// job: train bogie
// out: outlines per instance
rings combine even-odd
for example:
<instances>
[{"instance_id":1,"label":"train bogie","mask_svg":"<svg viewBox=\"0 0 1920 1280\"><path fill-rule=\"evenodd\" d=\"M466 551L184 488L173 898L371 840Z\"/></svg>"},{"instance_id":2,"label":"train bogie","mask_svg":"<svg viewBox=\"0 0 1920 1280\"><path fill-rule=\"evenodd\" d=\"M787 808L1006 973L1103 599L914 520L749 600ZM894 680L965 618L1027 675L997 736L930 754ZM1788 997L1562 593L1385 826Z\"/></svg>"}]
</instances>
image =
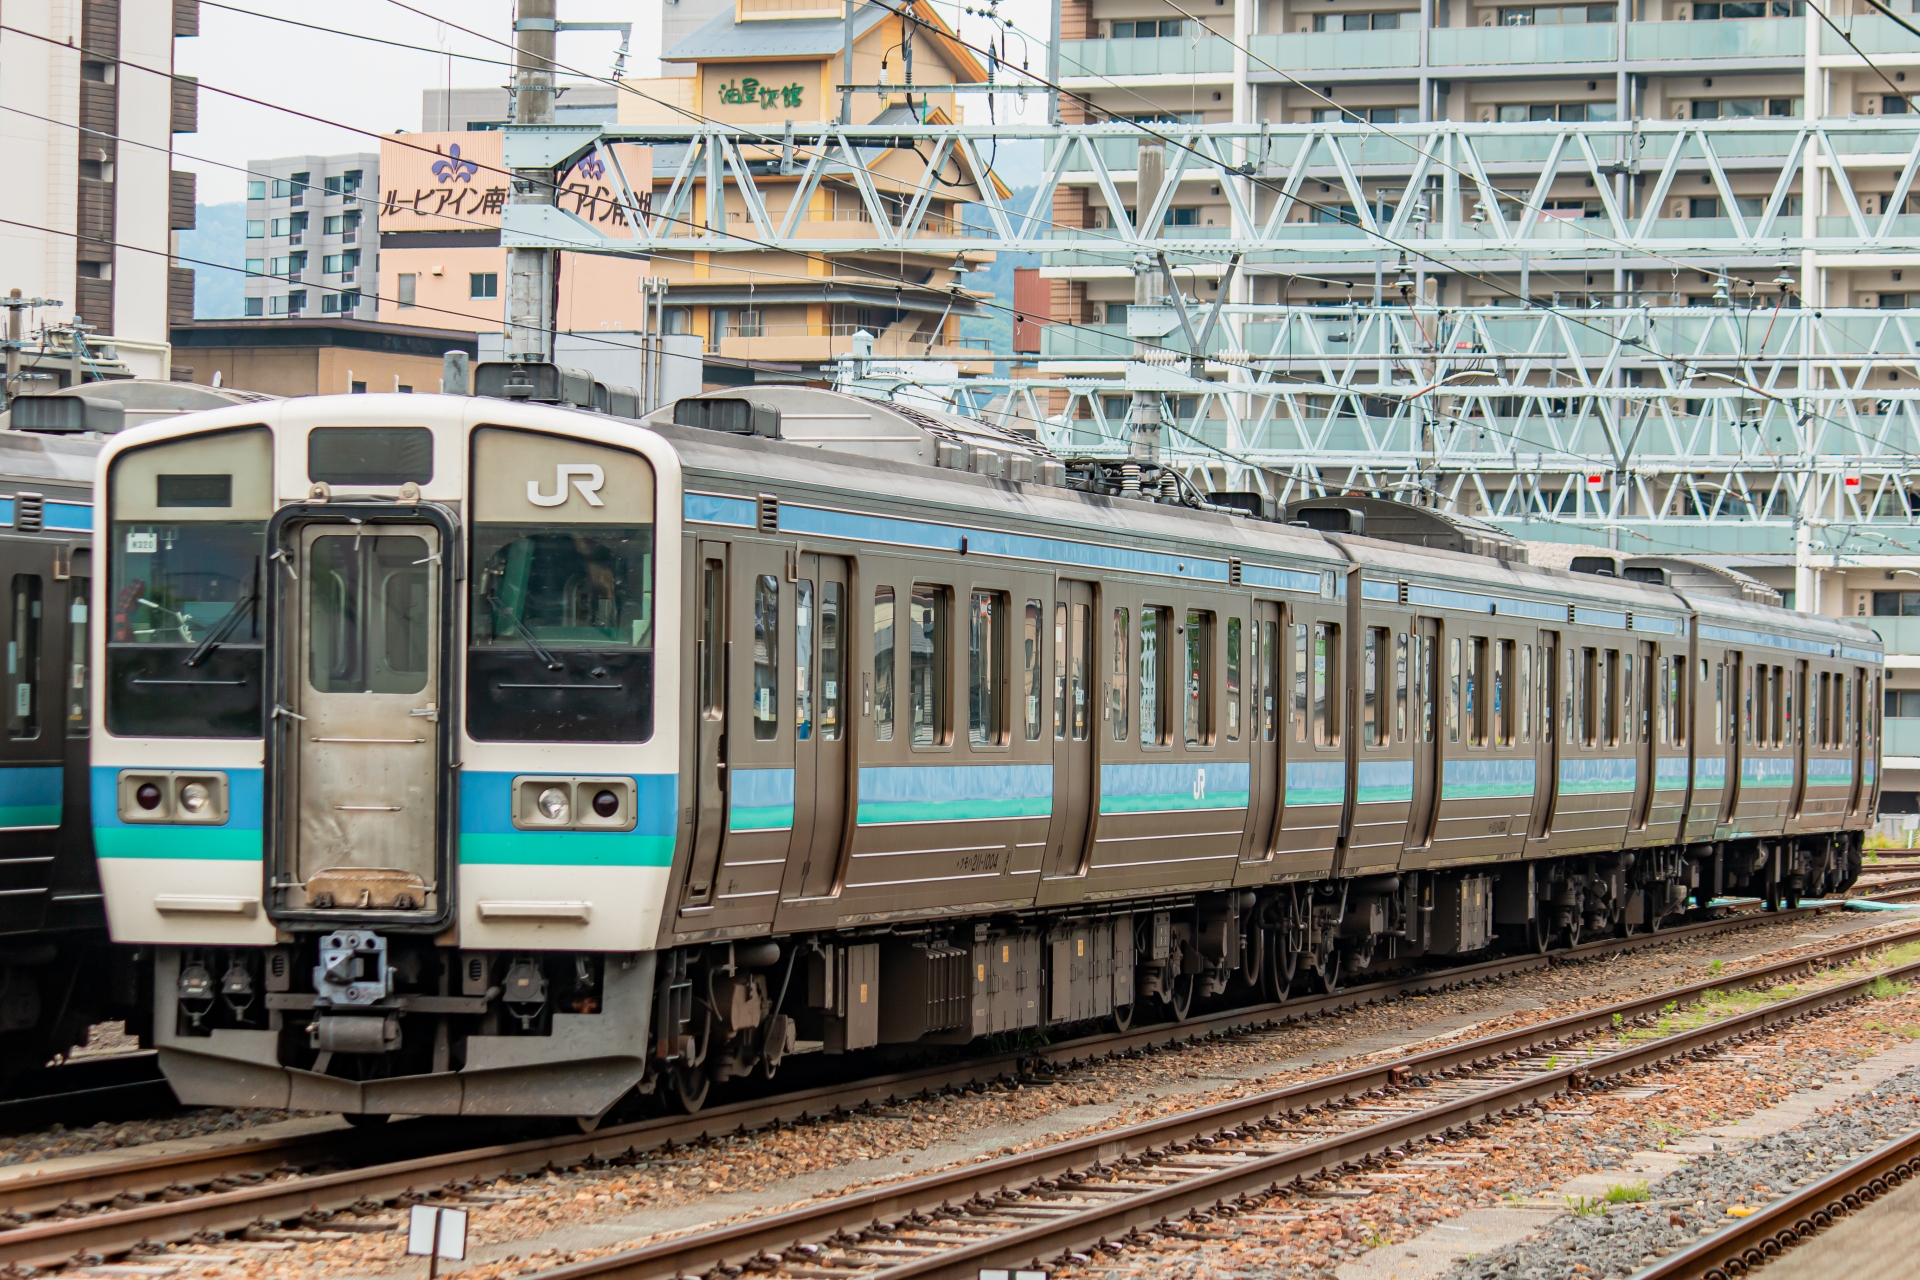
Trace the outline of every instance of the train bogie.
<instances>
[{"instance_id":1,"label":"train bogie","mask_svg":"<svg viewBox=\"0 0 1920 1280\"><path fill-rule=\"evenodd\" d=\"M1531 570L1497 532L1366 499L1305 504L1288 525L1233 515L1163 478L1046 451L982 425L802 388L688 400L639 424L547 405L451 396L320 398L175 422L117 439L102 462L105 580L94 594L115 628L96 639L95 816L115 936L156 948L156 1042L182 1098L349 1111L598 1115L634 1090L685 1106L801 1055L917 1052L1264 999L1411 965L1649 929L1735 892L1784 901L1850 884L1873 797L1879 650L1870 632L1672 583Z\"/></svg>"}]
</instances>

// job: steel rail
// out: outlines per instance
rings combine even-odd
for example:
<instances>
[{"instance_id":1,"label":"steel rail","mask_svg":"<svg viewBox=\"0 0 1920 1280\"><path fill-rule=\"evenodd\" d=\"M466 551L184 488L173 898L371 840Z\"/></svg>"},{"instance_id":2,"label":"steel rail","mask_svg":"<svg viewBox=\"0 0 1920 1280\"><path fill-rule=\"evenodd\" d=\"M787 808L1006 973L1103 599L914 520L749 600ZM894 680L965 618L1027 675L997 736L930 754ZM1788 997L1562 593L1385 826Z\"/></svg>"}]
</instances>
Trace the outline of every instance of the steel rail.
<instances>
[{"instance_id":1,"label":"steel rail","mask_svg":"<svg viewBox=\"0 0 1920 1280\"><path fill-rule=\"evenodd\" d=\"M1083 1063L1108 1054L1194 1041L1386 999L1398 993L1442 988L1547 966L1553 957L1536 955L1497 960L1313 998L1117 1035L1087 1037L1028 1054L1011 1054L732 1104L689 1117L645 1121L589 1133L491 1144L316 1175L273 1178L299 1160L338 1162L342 1141L369 1151L398 1135L337 1131L117 1162L36 1178L29 1174L0 1185L0 1210L21 1214L53 1210L76 1215L31 1221L0 1233L0 1265L54 1266L77 1256L113 1256L140 1245L348 1208L366 1200L390 1200L464 1181L532 1173L785 1122L820 1117L829 1112L1004 1077L1023 1066ZM1614 1013L1695 998L1705 991L1771 980L1920 934L1919 926L1896 934L1850 942L1795 958L1634 1001L1297 1085L1281 1094L1306 1107L1395 1085L1418 1070L1440 1071L1607 1026ZM1582 958L1831 909L1810 907L1775 913L1749 913L1624 939L1602 939L1559 954ZM87 1214L88 1201L157 1192L178 1198ZM189 1176L227 1180L228 1186L203 1194L184 1194ZM1083 1140L1098 1148L1115 1138L1102 1135Z\"/></svg>"},{"instance_id":2,"label":"steel rail","mask_svg":"<svg viewBox=\"0 0 1920 1280\"><path fill-rule=\"evenodd\" d=\"M1840 1218L1863 1207L1896 1186L1920 1174L1920 1130L1915 1130L1856 1160L1812 1184L1787 1195L1726 1228L1634 1273L1630 1280L1726 1280L1745 1275L1798 1244L1808 1240Z\"/></svg>"},{"instance_id":3,"label":"steel rail","mask_svg":"<svg viewBox=\"0 0 1920 1280\"><path fill-rule=\"evenodd\" d=\"M1831 905L1776 912L1749 912L1622 938L1601 939L1544 955L1509 956L1453 968L1350 987L1330 994L1265 1003L1185 1021L1075 1038L1038 1049L996 1055L716 1106L691 1116L648 1120L597 1131L487 1146L504 1160L502 1172L557 1165L811 1118L920 1093L972 1086L1045 1068L1071 1068L1109 1056L1178 1047L1388 1001L1403 995L1440 990L1545 969L1554 961L1585 960L1706 934L1722 933L1836 910ZM455 1124L412 1120L386 1131L336 1130L271 1138L254 1137L207 1149L130 1158L75 1168L42 1170L27 1165L0 1177L0 1260L21 1227L6 1231L4 1224L55 1212L71 1214L128 1194L177 1196L223 1179L258 1177L322 1163L387 1164L396 1145L417 1151L423 1143L452 1140ZM407 1161L424 1173L430 1160L458 1161L459 1151ZM522 1159L545 1152L543 1162Z\"/></svg>"},{"instance_id":4,"label":"steel rail","mask_svg":"<svg viewBox=\"0 0 1920 1280\"><path fill-rule=\"evenodd\" d=\"M1586 1035L1655 1017L1671 1005L1692 1003L1708 991L1754 986L1920 937L1919 926L1869 940L1844 943L1819 952L1482 1038L1440 1047L1221 1104L881 1187L698 1234L660 1242L547 1271L541 1280L642 1280L744 1265L797 1241L809 1241L961 1202L988 1202L1007 1190L1165 1145L1267 1122L1275 1113L1295 1113L1397 1090L1416 1077L1479 1068L1531 1052L1560 1048ZM1635 1071L1847 999L1881 975L1871 976L1607 1055L1598 1060L1543 1073L1422 1111L1060 1218L867 1274L868 1280L971 1280L982 1267L1009 1267L1095 1246L1158 1218L1302 1178L1616 1075ZM1920 972L1920 961L1891 972Z\"/></svg>"}]
</instances>

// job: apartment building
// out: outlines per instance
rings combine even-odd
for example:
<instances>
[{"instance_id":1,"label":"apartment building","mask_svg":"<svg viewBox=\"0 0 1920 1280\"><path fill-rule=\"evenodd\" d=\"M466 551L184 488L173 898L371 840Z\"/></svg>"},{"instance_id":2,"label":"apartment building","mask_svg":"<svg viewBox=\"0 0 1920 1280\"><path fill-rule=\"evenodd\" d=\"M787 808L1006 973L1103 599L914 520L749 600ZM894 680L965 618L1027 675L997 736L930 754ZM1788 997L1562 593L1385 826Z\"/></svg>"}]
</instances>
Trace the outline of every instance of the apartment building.
<instances>
[{"instance_id":1,"label":"apartment building","mask_svg":"<svg viewBox=\"0 0 1920 1280\"><path fill-rule=\"evenodd\" d=\"M857 332L873 335L873 355L889 360L940 361L967 373L991 372L992 353L961 341L961 320L979 312L979 295L966 280L991 254L916 253L909 251L656 253L650 270L669 281L667 330L700 335L715 363L782 365L792 375L817 376L821 364L853 353ZM781 220L801 182L805 158L784 157L779 139L786 124L809 125L838 120L847 30L841 6L805 7L783 0L740 0L733 5L681 10L705 0L681 0L664 8L662 65L681 74L628 82L618 105L622 124L685 124L701 117L765 130L769 145L745 149L771 218ZM949 122L960 118L950 85L986 83L986 71L928 3L914 3L912 25L887 5L863 2L853 7L854 122ZM833 164L807 198L803 233L823 240L860 238L873 231L872 212L843 164ZM897 220L927 163L909 149L877 149L862 156L884 210ZM956 157L954 176L928 204L918 234L947 234L986 181L1010 194L994 175L976 173ZM658 209L687 158L685 147L656 147L652 158L653 198ZM669 215L691 230L708 222L703 195L699 191ZM744 208L728 208L727 225L750 237L753 229ZM672 42L698 11L709 15L695 30Z\"/></svg>"},{"instance_id":2,"label":"apartment building","mask_svg":"<svg viewBox=\"0 0 1920 1280\"><path fill-rule=\"evenodd\" d=\"M1472 0L1222 0L1182 12L1147 0L1064 0L1060 73L1066 87L1094 104L1063 100L1061 115L1070 122L1110 116L1159 123L1375 124L1742 120L1796 122L1809 116L1865 118L1916 111L1903 82L1920 94L1920 40L1861 0L1841 0L1829 8L1873 67L1801 0L1632 0L1617 4L1549 4ZM1445 307L1503 304L1519 297L1571 306L1712 305L1718 272L1673 270L1595 237L1592 255L1563 257L1534 269L1518 261L1492 262L1484 270L1426 273L1427 298ZM1716 237L1735 204L1743 217L1759 216L1780 174L1780 156L1734 151L1721 157L1726 184L1704 164L1661 195L1657 217L1683 242L1689 221ZM1817 306L1900 310L1920 300L1919 260L1891 252L1845 265L1825 264L1795 290ZM1349 257L1249 264L1241 301L1298 305L1374 295L1377 269ZM1118 320L1133 296L1127 269L1058 262L1049 268L1055 319L1099 325ZM1590 175L1562 177L1545 192L1539 217L1599 228L1602 196ZM1166 218L1170 226L1228 228L1230 207L1216 181L1185 180ZM1332 176L1304 184L1288 222L1353 224L1355 193ZM1402 162L1368 163L1359 174L1360 198L1390 218L1405 195L1415 149L1402 148ZM1054 218L1068 226L1110 226L1112 213L1089 178L1057 193ZM1609 179L1616 205L1637 219L1654 193L1653 174L1623 162ZM1503 211L1513 218L1535 197L1529 173L1496 176ZM1848 211L1823 191L1809 210L1795 189L1778 212L1791 220ZM1715 265L1762 280L1781 274L1776 255ZM1877 218L1896 184L1897 168L1887 173L1884 192L1862 192L1861 216ZM1418 218L1439 222L1437 167ZM1456 216L1485 223L1484 201L1470 191ZM1220 279L1223 264L1194 263L1192 273L1203 284ZM1270 210L1274 193L1256 189L1255 202Z\"/></svg>"},{"instance_id":3,"label":"apartment building","mask_svg":"<svg viewBox=\"0 0 1920 1280\"><path fill-rule=\"evenodd\" d=\"M379 155L372 151L329 156L294 156L248 162L244 304L244 317L331 317L372 320L377 308L371 285L377 279Z\"/></svg>"},{"instance_id":4,"label":"apartment building","mask_svg":"<svg viewBox=\"0 0 1920 1280\"><path fill-rule=\"evenodd\" d=\"M192 319L193 270L175 265L176 231L194 227L195 175L172 169L172 136L197 129L197 82L173 73L175 42L199 33L198 0L9 0L0 47L0 135L5 172L0 191L0 289L59 302L34 311L36 323L79 324L90 349L143 377L167 375L169 322Z\"/></svg>"}]
</instances>

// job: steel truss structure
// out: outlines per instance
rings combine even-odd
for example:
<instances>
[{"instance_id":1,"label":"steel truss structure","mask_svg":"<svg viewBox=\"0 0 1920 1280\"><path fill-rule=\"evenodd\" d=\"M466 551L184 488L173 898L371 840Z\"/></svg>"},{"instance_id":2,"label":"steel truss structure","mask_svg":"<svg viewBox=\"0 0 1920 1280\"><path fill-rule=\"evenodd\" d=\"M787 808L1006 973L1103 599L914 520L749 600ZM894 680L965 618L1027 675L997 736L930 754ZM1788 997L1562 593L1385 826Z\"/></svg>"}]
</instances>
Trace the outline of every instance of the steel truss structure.
<instances>
[{"instance_id":1,"label":"steel truss structure","mask_svg":"<svg viewBox=\"0 0 1920 1280\"><path fill-rule=\"evenodd\" d=\"M741 126L516 126L506 129L507 166L562 171L598 148L628 217L619 236L551 206L511 204L501 226L505 246L632 254L664 249L705 252L776 249L804 253L990 250L1117 256L1162 252L1177 257L1247 254L1247 264L1374 255L1403 243L1415 257L1464 266L1497 261L1504 270L1519 253L1557 259L1595 256L1712 261L1793 253L1912 251L1920 237L1920 218L1903 213L1920 167L1920 116L1855 119L1488 123L1241 125L1103 124L1055 127L950 125L804 126L780 134ZM1041 182L1031 199L1012 206L984 183L968 224L928 217L931 202L954 195L944 178L956 161L970 174L990 173L994 141L1042 140L1048 152ZM1163 227L1162 220L1185 181L1217 182L1232 211L1230 227ZM856 189L868 221L835 221L839 234L811 234L809 196L825 181ZM1053 224L1053 193L1060 185L1098 187L1113 226L1070 229ZM1166 146L1166 181L1135 223L1122 189L1134 186L1142 144ZM1706 176L1726 216L1689 220L1662 216L1676 183ZM905 192L888 191L869 171L875 154L911 148L924 158L918 182ZM655 197L646 208L636 201L613 143L655 147ZM1556 183L1591 180L1603 216L1571 218L1543 209ZM1734 177L1768 175L1770 192L1757 212L1743 212Z\"/></svg>"},{"instance_id":2,"label":"steel truss structure","mask_svg":"<svg viewBox=\"0 0 1920 1280\"><path fill-rule=\"evenodd\" d=\"M1540 538L1588 541L1606 527L1667 549L1920 551L1920 504L1920 312L1803 308L1823 267L1920 260L1920 215L1905 214L1920 169L1920 118L1599 123L1211 126L1164 125L1167 179L1136 224L1127 216L1143 135L1138 125L794 127L781 135L730 125L509 127L507 165L560 172L597 149L620 196L623 224L612 233L553 206L509 205L503 245L619 254L1037 251L1050 266L1100 265L1138 271L1203 262L1251 275L1400 254L1410 270L1513 271L1521 260L1720 273L1741 262L1759 285L1709 308L1433 307L1409 290L1410 305L1226 305L1213 317L1183 316L1144 357L1127 335L1084 329L1075 377L971 380L930 390L1029 430L1060 451L1120 457L1137 444L1123 399L1138 389L1166 395L1160 459L1231 489L1264 489L1281 498L1355 490L1436 500ZM1046 143L1042 184L1015 206L982 182L965 219L928 216L954 166L983 175L997 139ZM1160 226L1182 181L1218 182L1233 211L1227 228ZM1052 223L1055 189L1097 187L1114 225L1081 229ZM810 196L824 184L857 191L865 221L812 222ZM1723 218L1660 217L1682 178L1715 191ZM882 394L928 380L905 369L878 376L860 359L842 362L841 384ZM878 152L910 148L922 157L917 185L888 187L869 171ZM636 199L613 143L654 146L652 200ZM1600 218L1542 211L1556 182L1575 182L1602 206ZM1769 193L1757 212L1735 183L1753 190L1760 173ZM1790 268L1805 282L1772 290L1767 278Z\"/></svg>"}]
</instances>

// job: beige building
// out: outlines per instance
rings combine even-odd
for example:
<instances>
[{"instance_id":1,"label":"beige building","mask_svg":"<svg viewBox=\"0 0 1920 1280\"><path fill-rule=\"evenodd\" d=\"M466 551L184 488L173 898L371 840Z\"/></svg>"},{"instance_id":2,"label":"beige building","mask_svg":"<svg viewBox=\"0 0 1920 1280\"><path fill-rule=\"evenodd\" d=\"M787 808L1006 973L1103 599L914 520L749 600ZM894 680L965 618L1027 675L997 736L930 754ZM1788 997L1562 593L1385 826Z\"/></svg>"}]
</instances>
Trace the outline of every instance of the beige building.
<instances>
[{"instance_id":1,"label":"beige building","mask_svg":"<svg viewBox=\"0 0 1920 1280\"><path fill-rule=\"evenodd\" d=\"M669 330L699 334L710 353L728 360L777 362L809 369L852 352L855 332L871 333L877 357L956 361L965 372L990 372L992 354L961 342L961 320L978 312L977 295L966 289L967 273L993 256L868 251L811 255L747 250L723 254L656 252L651 270L669 281ZM745 151L773 221L785 219L809 156L783 164L780 137L787 123L813 125L838 119L845 26L839 4L811 8L788 0L737 0L663 53L663 61L691 74L628 82L619 104L622 124L686 123L689 114L765 129L769 145ZM942 86L985 83L985 71L928 4L915 4L913 31L885 5L863 2L854 8L854 83L901 87L853 94L854 122L945 123L958 117L953 93L937 87L909 92L906 83ZM871 234L873 215L843 165L832 166L808 197L801 232L825 240ZM861 156L885 214L897 219L925 167L925 158L909 149L876 149ZM982 177L955 159L958 180L926 210L922 233L949 235L966 201L977 199ZM653 157L653 194L658 207L685 158L680 148L657 148ZM709 223L702 186L673 217L688 233ZM753 227L739 208L728 209L726 226L750 237Z\"/></svg>"},{"instance_id":2,"label":"beige building","mask_svg":"<svg viewBox=\"0 0 1920 1280\"><path fill-rule=\"evenodd\" d=\"M298 319L247 319L200 321L176 327L171 333L177 364L199 384L242 390L280 396L390 392L439 393L445 353L459 350L474 358L479 348L473 333L456 329L390 325L349 317Z\"/></svg>"}]
</instances>

